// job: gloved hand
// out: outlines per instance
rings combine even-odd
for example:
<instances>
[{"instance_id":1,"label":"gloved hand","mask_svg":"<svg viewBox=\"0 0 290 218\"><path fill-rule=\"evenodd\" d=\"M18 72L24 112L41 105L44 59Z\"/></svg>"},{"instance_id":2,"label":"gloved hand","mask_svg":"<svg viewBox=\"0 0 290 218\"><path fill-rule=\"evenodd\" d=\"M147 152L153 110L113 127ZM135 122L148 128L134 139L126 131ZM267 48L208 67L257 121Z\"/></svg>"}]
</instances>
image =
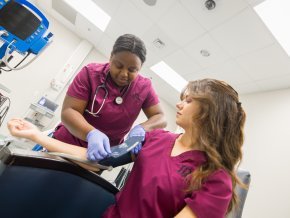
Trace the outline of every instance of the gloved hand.
<instances>
[{"instance_id":1,"label":"gloved hand","mask_svg":"<svg viewBox=\"0 0 290 218\"><path fill-rule=\"evenodd\" d=\"M109 139L105 134L95 128L88 133L86 138L87 138L88 145L87 154L87 159L91 161L98 161L103 159L108 156L111 152Z\"/></svg>"},{"instance_id":2,"label":"gloved hand","mask_svg":"<svg viewBox=\"0 0 290 218\"><path fill-rule=\"evenodd\" d=\"M138 154L142 147L142 143L145 139L145 133L146 133L144 129L141 125L137 125L129 132L128 137L129 138L133 136L143 136L143 140L134 148L132 149L131 153L136 154L134 155Z\"/></svg>"}]
</instances>

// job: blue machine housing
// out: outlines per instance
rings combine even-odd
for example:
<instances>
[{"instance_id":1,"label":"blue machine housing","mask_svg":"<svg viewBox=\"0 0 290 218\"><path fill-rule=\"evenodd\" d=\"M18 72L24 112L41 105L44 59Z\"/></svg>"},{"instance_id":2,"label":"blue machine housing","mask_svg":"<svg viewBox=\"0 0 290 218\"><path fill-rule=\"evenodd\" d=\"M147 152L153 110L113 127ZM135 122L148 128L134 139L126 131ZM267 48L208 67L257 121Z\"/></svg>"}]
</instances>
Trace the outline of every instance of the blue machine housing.
<instances>
[{"instance_id":1,"label":"blue machine housing","mask_svg":"<svg viewBox=\"0 0 290 218\"><path fill-rule=\"evenodd\" d=\"M0 32L4 31L8 34L2 34L0 38L4 43L0 49L0 61L5 54L8 45L11 53L16 50L18 53L24 54L27 52L37 55L48 43L53 34L50 32L46 34L49 26L49 23L46 17L33 5L29 2L25 0L0 0L0 19L3 21L0 21ZM21 10L22 14L20 13L13 13L13 10ZM26 31L25 27L28 27L29 31ZM7 28L10 24L10 30ZM23 20L28 17L30 19ZM30 23L25 21L32 21ZM4 26L5 20L6 18L6 22ZM5 27L6 23L7 24L6 29Z\"/></svg>"}]
</instances>

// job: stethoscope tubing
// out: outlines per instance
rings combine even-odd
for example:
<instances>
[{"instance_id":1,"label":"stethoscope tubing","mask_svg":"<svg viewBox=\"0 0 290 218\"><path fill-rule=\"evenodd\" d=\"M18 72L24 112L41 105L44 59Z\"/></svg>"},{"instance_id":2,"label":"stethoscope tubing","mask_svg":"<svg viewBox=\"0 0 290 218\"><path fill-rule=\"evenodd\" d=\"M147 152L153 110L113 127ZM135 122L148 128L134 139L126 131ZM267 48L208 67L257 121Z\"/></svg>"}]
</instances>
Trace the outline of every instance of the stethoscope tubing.
<instances>
[{"instance_id":1,"label":"stethoscope tubing","mask_svg":"<svg viewBox=\"0 0 290 218\"><path fill-rule=\"evenodd\" d=\"M98 85L95 91L94 97L93 100L91 107L91 109L90 111L87 109L84 111L90 114L95 117L98 117L98 115L103 107L106 100L108 96L108 90L106 86L106 84L109 72L108 72L106 76L105 81L100 85ZM105 90L105 94L102 102L100 107L97 112L93 112L93 110L94 106L98 91L99 91L99 88L103 88ZM120 97L115 98L122 98L120 99L123 100L122 97L127 94L128 91L130 87L131 83L130 83L124 94ZM122 104L123 101L122 101L119 103L115 100L116 103L119 104Z\"/></svg>"}]
</instances>

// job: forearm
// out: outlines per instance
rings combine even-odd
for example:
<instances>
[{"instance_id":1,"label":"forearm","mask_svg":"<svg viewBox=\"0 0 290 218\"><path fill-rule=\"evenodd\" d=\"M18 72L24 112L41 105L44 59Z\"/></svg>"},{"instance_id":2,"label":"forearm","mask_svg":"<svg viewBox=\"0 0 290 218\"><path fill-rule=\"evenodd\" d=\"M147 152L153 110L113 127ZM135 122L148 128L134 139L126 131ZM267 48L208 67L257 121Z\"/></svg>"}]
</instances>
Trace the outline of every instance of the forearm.
<instances>
[{"instance_id":1,"label":"forearm","mask_svg":"<svg viewBox=\"0 0 290 218\"><path fill-rule=\"evenodd\" d=\"M48 151L53 152L57 152L64 153L68 154L73 155L82 159L86 159L86 153L87 149L82 147L77 146L65 143L55 139L47 136L41 133L34 136L33 136L31 140L36 142L36 143L40 144L48 150Z\"/></svg>"},{"instance_id":2,"label":"forearm","mask_svg":"<svg viewBox=\"0 0 290 218\"><path fill-rule=\"evenodd\" d=\"M157 114L152 116L146 121L140 124L145 130L146 131L150 131L154 129L161 128L165 128L167 124L166 119L165 121L165 117L163 113L159 113L161 114Z\"/></svg>"},{"instance_id":3,"label":"forearm","mask_svg":"<svg viewBox=\"0 0 290 218\"><path fill-rule=\"evenodd\" d=\"M62 120L62 122L72 135L76 136L76 137L85 141L86 139L86 137L89 131L90 131L95 128L94 127L88 123L85 119L82 114L75 110L70 108L69 108L64 111L63 111L61 116Z\"/></svg>"}]
</instances>

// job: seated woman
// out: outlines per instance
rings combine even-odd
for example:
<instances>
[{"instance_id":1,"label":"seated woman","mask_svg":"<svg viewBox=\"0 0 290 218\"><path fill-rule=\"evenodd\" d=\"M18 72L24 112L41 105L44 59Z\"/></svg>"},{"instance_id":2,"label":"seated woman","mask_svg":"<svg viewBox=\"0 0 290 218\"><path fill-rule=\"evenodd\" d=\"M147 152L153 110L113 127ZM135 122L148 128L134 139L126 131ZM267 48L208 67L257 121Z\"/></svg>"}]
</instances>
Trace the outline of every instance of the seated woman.
<instances>
[{"instance_id":1,"label":"seated woman","mask_svg":"<svg viewBox=\"0 0 290 218\"><path fill-rule=\"evenodd\" d=\"M224 82L212 79L190 81L181 94L181 100L177 105L176 123L185 130L183 134L176 134L162 130L155 130L147 133L143 147L136 160L130 176L124 187L116 196L116 204L109 207L102 217L124 217L129 218L142 217L146 218L151 217L175 217L222 218L233 208L237 201L234 191L236 184L240 183L235 174L236 165L241 161L242 155L241 149L244 138L243 129L245 121L245 113L239 101L238 94L233 88ZM86 149L63 143L40 133L34 126L27 122L19 119L13 119L7 125L12 135L29 139L41 144L50 151L65 152L86 159Z\"/></svg>"}]
</instances>

